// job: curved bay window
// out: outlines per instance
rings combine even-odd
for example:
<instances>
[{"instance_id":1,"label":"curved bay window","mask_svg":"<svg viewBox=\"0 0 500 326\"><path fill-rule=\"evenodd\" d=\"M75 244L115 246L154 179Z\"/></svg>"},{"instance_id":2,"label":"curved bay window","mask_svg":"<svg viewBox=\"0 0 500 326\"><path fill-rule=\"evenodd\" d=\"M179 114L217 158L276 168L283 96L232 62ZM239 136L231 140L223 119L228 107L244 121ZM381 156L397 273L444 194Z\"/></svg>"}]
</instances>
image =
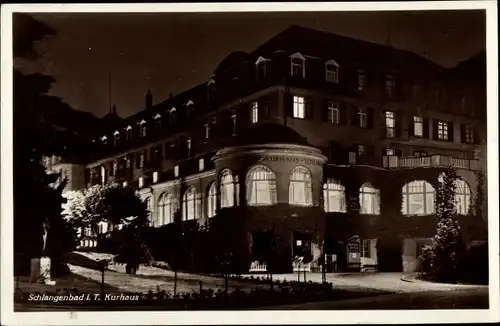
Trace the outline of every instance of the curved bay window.
<instances>
[{"instance_id":1,"label":"curved bay window","mask_svg":"<svg viewBox=\"0 0 500 326\"><path fill-rule=\"evenodd\" d=\"M216 211L217 193L216 182L213 182L210 186L208 193L207 208L207 215L210 219L210 217L214 217L216 215Z\"/></svg>"},{"instance_id":2,"label":"curved bay window","mask_svg":"<svg viewBox=\"0 0 500 326\"><path fill-rule=\"evenodd\" d=\"M183 199L183 220L191 220L200 218L200 200L199 195L194 187L190 187L184 194Z\"/></svg>"},{"instance_id":3,"label":"curved bay window","mask_svg":"<svg viewBox=\"0 0 500 326\"><path fill-rule=\"evenodd\" d=\"M169 224L174 222L174 199L172 195L172 194L163 193L160 198L158 202L158 224L159 226Z\"/></svg>"},{"instance_id":4,"label":"curved bay window","mask_svg":"<svg viewBox=\"0 0 500 326\"><path fill-rule=\"evenodd\" d=\"M469 211L470 207L471 197L471 191L469 186L465 181L461 179L457 179L455 182L455 205L457 214L462 215L467 215Z\"/></svg>"},{"instance_id":5,"label":"curved bay window","mask_svg":"<svg viewBox=\"0 0 500 326\"><path fill-rule=\"evenodd\" d=\"M247 180L246 184L247 188L247 201L248 205L254 206L265 205L272 205L277 203L277 199L276 178L274 172L265 166L259 165L260 166L255 166L248 171L247 176Z\"/></svg>"},{"instance_id":6,"label":"curved bay window","mask_svg":"<svg viewBox=\"0 0 500 326\"><path fill-rule=\"evenodd\" d=\"M222 171L220 181L221 206L221 208L230 207L236 206L235 205L237 183L238 179L234 177L230 169L226 169Z\"/></svg>"},{"instance_id":7,"label":"curved bay window","mask_svg":"<svg viewBox=\"0 0 500 326\"><path fill-rule=\"evenodd\" d=\"M293 205L310 206L312 205L312 179L310 171L304 167L296 167L290 172L289 193L289 203Z\"/></svg>"},{"instance_id":8,"label":"curved bay window","mask_svg":"<svg viewBox=\"0 0 500 326\"><path fill-rule=\"evenodd\" d=\"M402 209L402 215L426 215L433 214L435 211L434 201L435 195L435 191L431 184L425 181L417 180L418 181L413 181L404 185L402 191L403 202Z\"/></svg>"},{"instance_id":9,"label":"curved bay window","mask_svg":"<svg viewBox=\"0 0 500 326\"><path fill-rule=\"evenodd\" d=\"M378 189L374 188L369 184L365 184L361 186L359 191L360 213L365 214L380 215L380 192Z\"/></svg>"},{"instance_id":10,"label":"curved bay window","mask_svg":"<svg viewBox=\"0 0 500 326\"><path fill-rule=\"evenodd\" d=\"M324 208L325 212L346 212L346 206L345 187L339 181L332 179L328 179L326 183L323 186L323 192Z\"/></svg>"}]
</instances>

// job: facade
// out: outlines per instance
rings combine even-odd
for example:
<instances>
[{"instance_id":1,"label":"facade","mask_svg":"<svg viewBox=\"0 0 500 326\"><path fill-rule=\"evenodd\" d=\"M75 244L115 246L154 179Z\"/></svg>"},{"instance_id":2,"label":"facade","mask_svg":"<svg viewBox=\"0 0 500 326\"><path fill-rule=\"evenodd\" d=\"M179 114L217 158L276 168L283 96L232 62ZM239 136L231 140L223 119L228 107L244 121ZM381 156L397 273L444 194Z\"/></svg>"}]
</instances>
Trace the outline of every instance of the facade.
<instances>
[{"instance_id":1,"label":"facade","mask_svg":"<svg viewBox=\"0 0 500 326\"><path fill-rule=\"evenodd\" d=\"M310 253L313 261L306 266L314 268L325 253L328 270L346 270L352 268L413 271L418 269L419 252L435 233L434 198L439 175L447 165L456 167L460 178L457 182L456 204L462 230L469 244L487 239L486 202L480 211L471 204L479 190L477 172L486 173L486 123L485 66L480 55L452 69L445 69L411 52L318 31L292 26L250 53L233 52L221 62L208 82L154 105L151 92L146 93L144 111L122 120L114 112L105 118L109 126L93 136L95 147L83 163L55 164L72 175L68 189L77 189L103 183L116 182L135 188L148 203L151 226L156 227L172 223L175 219L205 221L223 215L239 221L242 226L235 234L255 257L268 250L272 242L282 266L293 266L294 257ZM87 246L96 244L88 241L81 243Z\"/></svg>"}]
</instances>

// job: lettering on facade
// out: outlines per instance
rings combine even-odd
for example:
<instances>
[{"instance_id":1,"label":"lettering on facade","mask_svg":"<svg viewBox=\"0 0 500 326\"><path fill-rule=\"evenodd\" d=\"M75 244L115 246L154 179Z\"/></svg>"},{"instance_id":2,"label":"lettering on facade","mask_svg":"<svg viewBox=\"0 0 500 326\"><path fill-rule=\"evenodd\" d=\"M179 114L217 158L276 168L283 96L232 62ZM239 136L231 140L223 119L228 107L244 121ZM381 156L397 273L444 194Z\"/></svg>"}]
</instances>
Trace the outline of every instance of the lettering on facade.
<instances>
[{"instance_id":1,"label":"lettering on facade","mask_svg":"<svg viewBox=\"0 0 500 326\"><path fill-rule=\"evenodd\" d=\"M284 156L264 156L261 160L266 162L281 163L285 163L285 162L310 165L317 165L322 166L322 164L316 160L296 157Z\"/></svg>"}]
</instances>

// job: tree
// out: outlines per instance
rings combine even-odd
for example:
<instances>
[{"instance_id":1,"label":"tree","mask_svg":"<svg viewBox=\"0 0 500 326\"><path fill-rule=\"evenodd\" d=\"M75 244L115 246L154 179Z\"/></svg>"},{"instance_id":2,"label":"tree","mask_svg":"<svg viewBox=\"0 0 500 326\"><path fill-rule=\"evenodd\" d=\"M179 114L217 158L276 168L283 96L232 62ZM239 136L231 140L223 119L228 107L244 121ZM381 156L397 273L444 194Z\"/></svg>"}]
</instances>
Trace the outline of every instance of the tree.
<instances>
[{"instance_id":1,"label":"tree","mask_svg":"<svg viewBox=\"0 0 500 326\"><path fill-rule=\"evenodd\" d=\"M465 246L461 235L459 223L456 219L455 196L456 181L457 179L456 171L450 166L445 172L440 175L438 181L435 201L436 211L436 234L430 247L424 249L422 257L424 271L427 276L439 282L447 282L455 283L457 280L457 267L460 260L465 251Z\"/></svg>"},{"instance_id":2,"label":"tree","mask_svg":"<svg viewBox=\"0 0 500 326\"><path fill-rule=\"evenodd\" d=\"M148 247L143 240L143 232L148 223L148 214L147 205L138 195L134 189L116 184L109 185L96 185L88 189L69 193L68 198L68 202L65 207L65 213L74 224L82 228L90 227L93 230L94 234L98 234L98 225L102 222L106 222L112 225L125 225L124 229L114 239L118 245L118 252L115 258L116 262L127 264L127 272L135 273L140 263L147 263L151 261L152 257Z\"/></svg>"}]
</instances>

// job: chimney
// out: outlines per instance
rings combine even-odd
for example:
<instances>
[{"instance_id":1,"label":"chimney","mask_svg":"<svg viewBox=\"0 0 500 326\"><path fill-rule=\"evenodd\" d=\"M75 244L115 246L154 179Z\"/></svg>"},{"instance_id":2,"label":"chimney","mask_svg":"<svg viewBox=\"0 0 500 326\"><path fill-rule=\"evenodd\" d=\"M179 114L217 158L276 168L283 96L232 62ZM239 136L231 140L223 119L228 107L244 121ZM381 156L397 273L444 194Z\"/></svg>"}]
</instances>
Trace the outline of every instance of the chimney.
<instances>
[{"instance_id":1,"label":"chimney","mask_svg":"<svg viewBox=\"0 0 500 326\"><path fill-rule=\"evenodd\" d=\"M149 91L151 90L148 90L145 96L146 106L147 110L148 109L152 107L152 100L153 102L152 93Z\"/></svg>"}]
</instances>

